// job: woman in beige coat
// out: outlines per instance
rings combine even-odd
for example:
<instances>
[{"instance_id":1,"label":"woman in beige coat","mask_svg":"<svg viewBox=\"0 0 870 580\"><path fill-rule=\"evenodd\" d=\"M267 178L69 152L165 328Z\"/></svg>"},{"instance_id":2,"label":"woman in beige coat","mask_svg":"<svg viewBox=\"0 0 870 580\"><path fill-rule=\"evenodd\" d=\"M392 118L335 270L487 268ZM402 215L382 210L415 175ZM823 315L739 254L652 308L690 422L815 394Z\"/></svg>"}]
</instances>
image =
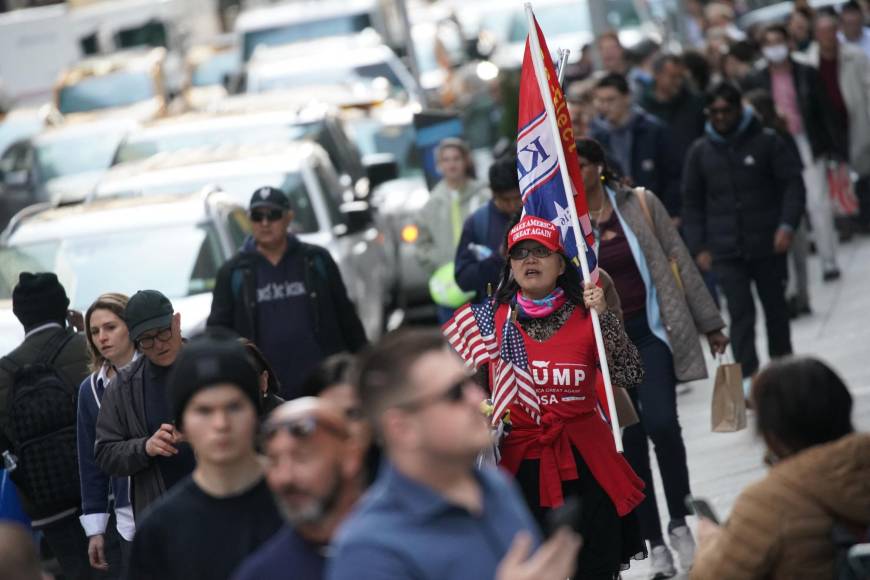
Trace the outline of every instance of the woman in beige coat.
<instances>
[{"instance_id":1,"label":"woman in beige coat","mask_svg":"<svg viewBox=\"0 0 870 580\"><path fill-rule=\"evenodd\" d=\"M692 580L812 580L835 577L833 529L836 524L848 535L864 533L870 524L870 434L854 433L851 418L852 400L846 385L829 367L814 358L801 358L774 362L756 377L752 393L758 432L767 446L769 462L774 464L766 478L746 488L737 499L727 522L721 528L705 519L700 520L698 532L700 546L691 575Z\"/></svg>"},{"instance_id":2,"label":"woman in beige coat","mask_svg":"<svg viewBox=\"0 0 870 580\"><path fill-rule=\"evenodd\" d=\"M579 139L576 144L590 213L596 233L599 263L610 275L620 296L627 333L639 350L644 363L645 379L639 386L629 391L641 421L624 431L625 456L646 485L646 498L638 509L642 534L650 544L652 576L670 577L676 573L672 554L665 545L655 497L649 456L648 437L654 442L671 520L668 528L671 546L677 551L682 568L688 569L694 555L694 541L685 522L686 510L684 499L690 492L686 453L677 412L676 382L696 380L708 376L698 334L705 334L713 352L724 352L729 341L722 331L725 324L697 269L664 206L653 193L624 187L608 169L602 146L592 139Z\"/></svg>"}]
</instances>

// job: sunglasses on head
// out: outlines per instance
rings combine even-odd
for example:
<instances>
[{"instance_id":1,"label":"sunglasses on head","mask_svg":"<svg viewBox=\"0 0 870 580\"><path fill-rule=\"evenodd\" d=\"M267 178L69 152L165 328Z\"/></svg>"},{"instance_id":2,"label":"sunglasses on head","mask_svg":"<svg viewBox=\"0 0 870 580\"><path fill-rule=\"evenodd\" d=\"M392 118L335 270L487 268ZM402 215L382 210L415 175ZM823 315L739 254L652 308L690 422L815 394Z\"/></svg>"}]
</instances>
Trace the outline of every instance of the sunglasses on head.
<instances>
[{"instance_id":1,"label":"sunglasses on head","mask_svg":"<svg viewBox=\"0 0 870 580\"><path fill-rule=\"evenodd\" d=\"M250 218L252 222L257 223L267 220L269 222L274 222L280 220L284 214L283 210L277 209L270 209L268 210L252 210L250 213Z\"/></svg>"},{"instance_id":2,"label":"sunglasses on head","mask_svg":"<svg viewBox=\"0 0 870 580\"><path fill-rule=\"evenodd\" d=\"M463 377L444 391L440 393L421 398L397 405L398 407L407 411L418 411L435 404L443 402L450 404L456 404L463 401L467 388L474 384L470 377Z\"/></svg>"},{"instance_id":3,"label":"sunglasses on head","mask_svg":"<svg viewBox=\"0 0 870 580\"><path fill-rule=\"evenodd\" d=\"M309 416L290 420L271 420L264 423L261 433L262 440L269 440L280 431L286 433L292 437L298 439L306 439L310 437L320 428L340 438L347 437L347 431L343 428L313 416Z\"/></svg>"},{"instance_id":4,"label":"sunglasses on head","mask_svg":"<svg viewBox=\"0 0 870 580\"><path fill-rule=\"evenodd\" d=\"M553 254L552 250L540 245L529 247L513 247L508 253L510 258L514 260L521 260L525 259L530 255L531 255L537 258L545 258Z\"/></svg>"}]
</instances>

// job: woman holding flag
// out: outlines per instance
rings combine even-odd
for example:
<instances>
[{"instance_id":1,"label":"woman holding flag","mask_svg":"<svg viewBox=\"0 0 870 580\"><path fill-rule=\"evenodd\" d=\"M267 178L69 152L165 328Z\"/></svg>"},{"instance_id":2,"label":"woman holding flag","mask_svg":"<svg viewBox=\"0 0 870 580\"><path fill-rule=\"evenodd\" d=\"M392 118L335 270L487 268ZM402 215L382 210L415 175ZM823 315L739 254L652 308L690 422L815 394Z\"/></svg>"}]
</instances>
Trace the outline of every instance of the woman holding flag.
<instances>
[{"instance_id":1,"label":"woman holding flag","mask_svg":"<svg viewBox=\"0 0 870 580\"><path fill-rule=\"evenodd\" d=\"M643 382L630 392L641 420L640 424L627 428L624 435L625 456L646 484L646 498L638 510L643 536L651 545L651 578L666 578L676 574L673 557L664 543L651 472L647 437L653 440L665 490L670 518L668 529L671 547L677 552L682 569L688 570L694 556L694 542L685 521L687 510L683 501L690 492L686 452L677 412L676 383L704 378L708 375L697 334L706 334L713 355L724 353L729 341L722 331L725 324L696 267L664 207L655 195L641 188L632 189L621 184L608 167L602 146L592 139L578 139L576 145L587 202L595 236L599 265L611 275L621 299L626 331L642 357L645 374Z\"/></svg>"},{"instance_id":2,"label":"woman holding flag","mask_svg":"<svg viewBox=\"0 0 870 580\"><path fill-rule=\"evenodd\" d=\"M630 559L644 557L645 549L633 511L643 499L643 483L616 449L596 392L598 357L590 309L598 311L614 384L626 387L639 383L644 373L636 350L629 340L615 313L608 311L603 290L589 282L584 288L578 273L566 257L558 228L548 221L528 215L509 231L507 242L509 260L494 300L494 335L500 355L489 367L496 418L509 411L511 430L500 446L502 466L514 473L533 514L545 530L548 513L572 496L580 499L581 511L575 525L585 541L578 559L577 577L588 579L610 579L626 568Z\"/></svg>"}]
</instances>

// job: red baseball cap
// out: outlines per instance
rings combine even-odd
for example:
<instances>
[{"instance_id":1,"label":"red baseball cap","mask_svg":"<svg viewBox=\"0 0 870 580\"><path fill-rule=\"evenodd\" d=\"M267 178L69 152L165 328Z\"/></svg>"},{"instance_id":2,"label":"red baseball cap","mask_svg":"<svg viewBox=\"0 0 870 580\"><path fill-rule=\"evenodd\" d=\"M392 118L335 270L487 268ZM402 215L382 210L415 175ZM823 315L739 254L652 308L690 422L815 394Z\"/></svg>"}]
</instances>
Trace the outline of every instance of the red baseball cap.
<instances>
[{"instance_id":1,"label":"red baseball cap","mask_svg":"<svg viewBox=\"0 0 870 580\"><path fill-rule=\"evenodd\" d=\"M508 237L508 250L518 243L524 240L534 240L552 251L562 252L563 250L559 229L549 221L533 216L526 215L510 231Z\"/></svg>"}]
</instances>

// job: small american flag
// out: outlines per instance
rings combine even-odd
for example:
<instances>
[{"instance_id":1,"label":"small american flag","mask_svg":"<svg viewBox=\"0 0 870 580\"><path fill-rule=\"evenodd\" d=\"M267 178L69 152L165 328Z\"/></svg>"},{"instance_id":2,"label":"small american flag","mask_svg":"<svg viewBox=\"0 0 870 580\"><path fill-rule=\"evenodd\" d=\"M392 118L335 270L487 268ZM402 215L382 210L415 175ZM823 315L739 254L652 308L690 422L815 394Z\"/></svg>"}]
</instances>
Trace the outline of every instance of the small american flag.
<instances>
[{"instance_id":1,"label":"small american flag","mask_svg":"<svg viewBox=\"0 0 870 580\"><path fill-rule=\"evenodd\" d=\"M475 369L496 359L498 354L498 346L495 335L494 307L491 299L479 304L468 304L458 309L450 320L442 327L442 331L451 346L469 366Z\"/></svg>"},{"instance_id":2,"label":"small american flag","mask_svg":"<svg viewBox=\"0 0 870 580\"><path fill-rule=\"evenodd\" d=\"M517 399L519 403L531 416L536 422L540 422L540 410L539 401L529 369L529 364L524 342L515 322L508 315L502 335L500 355L495 367L493 393L493 421L503 416L509 405Z\"/></svg>"}]
</instances>

